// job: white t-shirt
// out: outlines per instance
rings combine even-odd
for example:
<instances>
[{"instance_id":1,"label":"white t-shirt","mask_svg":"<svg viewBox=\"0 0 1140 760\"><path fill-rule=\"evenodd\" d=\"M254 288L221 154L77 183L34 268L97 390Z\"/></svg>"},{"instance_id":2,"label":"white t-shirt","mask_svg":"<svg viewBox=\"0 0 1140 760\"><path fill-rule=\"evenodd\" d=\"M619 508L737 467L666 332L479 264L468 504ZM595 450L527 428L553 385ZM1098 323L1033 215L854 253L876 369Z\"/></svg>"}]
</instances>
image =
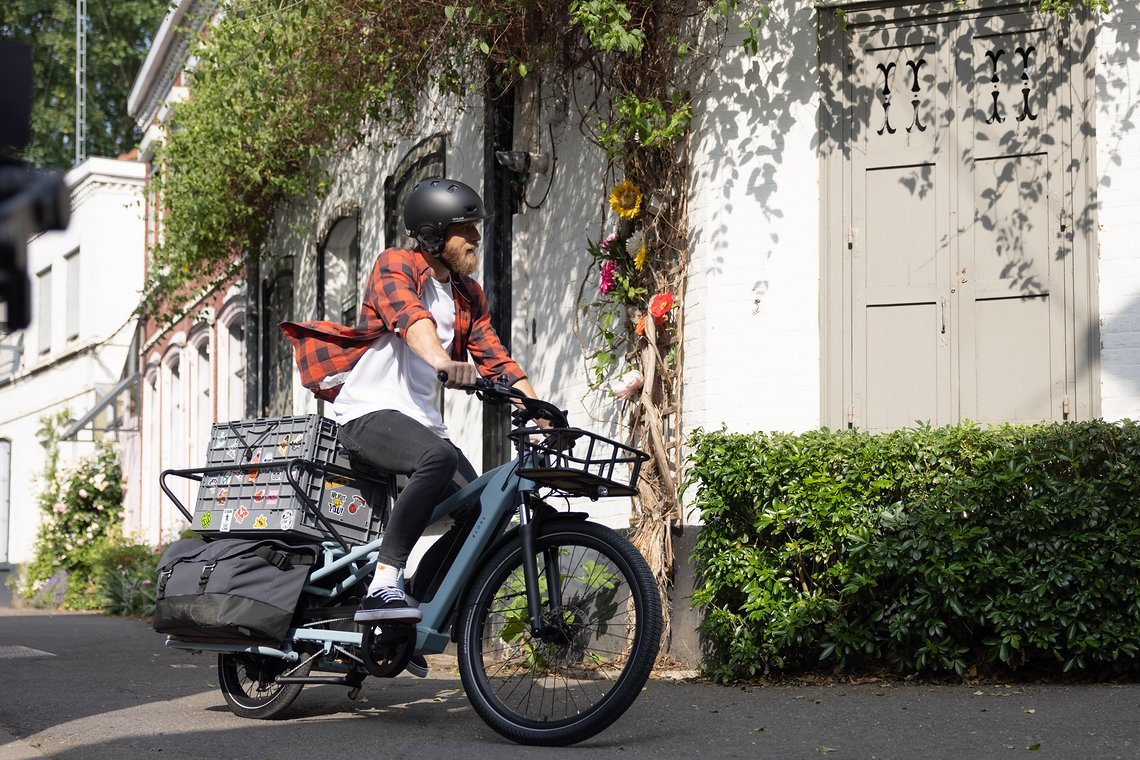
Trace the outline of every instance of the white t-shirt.
<instances>
[{"instance_id":1,"label":"white t-shirt","mask_svg":"<svg viewBox=\"0 0 1140 760\"><path fill-rule=\"evenodd\" d=\"M419 422L442 437L448 436L437 404L440 386L435 370L409 347L403 338L393 333L387 333L374 341L350 372L333 404L333 413L339 425L378 410L396 410ZM455 307L451 282L442 283L429 276L421 296L423 304L435 318L438 336L445 352L449 352L454 339L455 323Z\"/></svg>"}]
</instances>

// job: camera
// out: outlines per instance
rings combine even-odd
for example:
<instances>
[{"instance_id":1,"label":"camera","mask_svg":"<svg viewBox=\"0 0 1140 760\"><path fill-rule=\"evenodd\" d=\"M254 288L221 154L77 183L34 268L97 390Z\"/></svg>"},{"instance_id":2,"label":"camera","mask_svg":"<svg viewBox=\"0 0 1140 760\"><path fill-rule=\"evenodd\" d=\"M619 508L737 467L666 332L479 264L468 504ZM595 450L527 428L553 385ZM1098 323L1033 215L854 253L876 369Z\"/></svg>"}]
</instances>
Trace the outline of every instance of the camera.
<instances>
[{"instance_id":1,"label":"camera","mask_svg":"<svg viewBox=\"0 0 1140 760\"><path fill-rule=\"evenodd\" d=\"M27 46L0 42L0 71L8 72L8 86L0 90L0 330L7 332L26 328L30 320L30 285L27 273L27 242L30 237L41 232L66 229L70 214L70 194L61 174L32 168L18 158L30 139L32 76L31 50Z\"/></svg>"}]
</instances>

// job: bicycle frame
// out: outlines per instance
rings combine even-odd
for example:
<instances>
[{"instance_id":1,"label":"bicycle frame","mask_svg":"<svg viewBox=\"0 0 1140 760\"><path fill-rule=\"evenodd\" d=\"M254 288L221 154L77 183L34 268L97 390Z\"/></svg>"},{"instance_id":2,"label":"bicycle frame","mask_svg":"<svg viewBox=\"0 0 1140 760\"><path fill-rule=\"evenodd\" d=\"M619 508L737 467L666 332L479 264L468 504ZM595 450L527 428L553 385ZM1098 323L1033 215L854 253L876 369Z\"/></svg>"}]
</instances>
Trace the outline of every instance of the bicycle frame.
<instances>
[{"instance_id":1,"label":"bicycle frame","mask_svg":"<svg viewBox=\"0 0 1140 760\"><path fill-rule=\"evenodd\" d=\"M431 599L419 605L424 618L416 626L415 653L436 654L443 652L451 639L448 629L454 608L477 569L481 558L505 535L512 517L519 516L519 531L527 557L534 557L533 525L525 494L536 490L536 484L517 475L520 457L485 473L437 505L430 522L439 522L465 503L478 501L478 517ZM349 548L338 542L323 543L321 560L309 576L303 592L332 602L358 582L368 579L374 571L381 538L364 545ZM276 657L291 662L299 661L300 655L288 643L280 648L266 645L196 641L168 638L166 646L185 650L245 653ZM286 642L320 642L328 655L335 644L361 646L363 631L343 631L302 627L290 629ZM532 625L537 629L542 624L537 567L533 560L524 563L524 573ZM322 580L336 575L346 569L349 576L330 586L321 584Z\"/></svg>"}]
</instances>

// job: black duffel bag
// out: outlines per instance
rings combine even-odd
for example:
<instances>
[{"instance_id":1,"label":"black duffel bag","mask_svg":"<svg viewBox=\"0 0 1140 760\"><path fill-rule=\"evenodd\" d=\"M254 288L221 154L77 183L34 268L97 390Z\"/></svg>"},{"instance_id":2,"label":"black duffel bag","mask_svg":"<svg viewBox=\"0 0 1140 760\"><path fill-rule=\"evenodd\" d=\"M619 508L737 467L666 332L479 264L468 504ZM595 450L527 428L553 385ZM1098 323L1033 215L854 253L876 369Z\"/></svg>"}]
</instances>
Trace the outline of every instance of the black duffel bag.
<instances>
[{"instance_id":1,"label":"black duffel bag","mask_svg":"<svg viewBox=\"0 0 1140 760\"><path fill-rule=\"evenodd\" d=\"M179 637L274 642L282 642L286 636L305 581L318 553L318 546L294 545L275 540L220 539L207 542L201 539L183 539L169 546L159 562L154 625L156 631Z\"/></svg>"}]
</instances>

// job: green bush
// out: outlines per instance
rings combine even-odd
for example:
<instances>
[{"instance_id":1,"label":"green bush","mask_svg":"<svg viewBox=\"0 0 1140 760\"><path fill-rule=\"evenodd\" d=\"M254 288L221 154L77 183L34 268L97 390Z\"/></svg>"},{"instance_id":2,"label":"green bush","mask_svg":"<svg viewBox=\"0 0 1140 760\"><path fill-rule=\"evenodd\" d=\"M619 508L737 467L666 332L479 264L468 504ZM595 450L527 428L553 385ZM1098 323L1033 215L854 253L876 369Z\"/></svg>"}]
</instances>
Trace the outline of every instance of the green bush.
<instances>
[{"instance_id":1,"label":"green bush","mask_svg":"<svg viewBox=\"0 0 1140 760\"><path fill-rule=\"evenodd\" d=\"M147 545L118 539L107 541L101 548L93 564L92 582L98 602L98 608L110 614L137 617L149 617L154 613L157 570L162 548L155 549Z\"/></svg>"},{"instance_id":2,"label":"green bush","mask_svg":"<svg viewBox=\"0 0 1140 760\"><path fill-rule=\"evenodd\" d=\"M977 667L1006 670L1022 667L1097 674L1138 670L1140 637L1140 424L1093 422L1023 426L921 428L876 435L853 431L746 435L698 431L693 435L689 482L697 486L695 501L705 524L693 555L698 577L694 603L706 610L702 625L709 671L720 680L824 666L847 671L888 667L904 672L965 673Z\"/></svg>"}]
</instances>

